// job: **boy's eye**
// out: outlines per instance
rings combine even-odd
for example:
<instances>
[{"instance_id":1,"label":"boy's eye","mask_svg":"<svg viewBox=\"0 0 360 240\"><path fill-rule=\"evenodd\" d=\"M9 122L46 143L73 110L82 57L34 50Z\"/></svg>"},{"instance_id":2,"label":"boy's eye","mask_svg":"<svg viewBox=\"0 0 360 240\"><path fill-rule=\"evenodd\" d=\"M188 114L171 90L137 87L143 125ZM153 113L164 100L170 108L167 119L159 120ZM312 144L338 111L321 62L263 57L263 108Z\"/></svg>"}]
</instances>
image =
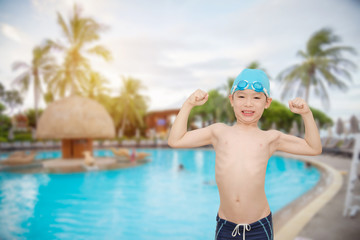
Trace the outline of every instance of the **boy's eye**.
<instances>
[{"instance_id":1,"label":"boy's eye","mask_svg":"<svg viewBox=\"0 0 360 240\"><path fill-rule=\"evenodd\" d=\"M244 98L244 96L238 96L238 98Z\"/></svg>"},{"instance_id":2,"label":"boy's eye","mask_svg":"<svg viewBox=\"0 0 360 240\"><path fill-rule=\"evenodd\" d=\"M260 99L260 97L254 97L254 99Z\"/></svg>"}]
</instances>

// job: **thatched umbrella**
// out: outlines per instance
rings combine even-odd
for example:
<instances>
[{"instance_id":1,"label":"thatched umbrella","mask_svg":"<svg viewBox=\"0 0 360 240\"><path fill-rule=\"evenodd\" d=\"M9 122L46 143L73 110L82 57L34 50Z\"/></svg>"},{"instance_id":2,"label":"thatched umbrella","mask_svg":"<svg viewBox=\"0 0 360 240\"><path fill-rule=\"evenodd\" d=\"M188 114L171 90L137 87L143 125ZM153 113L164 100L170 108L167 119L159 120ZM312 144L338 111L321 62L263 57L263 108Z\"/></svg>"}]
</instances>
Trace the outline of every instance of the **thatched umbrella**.
<instances>
[{"instance_id":1,"label":"thatched umbrella","mask_svg":"<svg viewBox=\"0 0 360 240\"><path fill-rule=\"evenodd\" d=\"M87 98L76 96L71 96L55 102L51 103L43 113L39 119L36 134L37 139L62 139L62 152L63 158L82 158L84 150L92 152L92 138L115 138L115 127L112 119L104 107L95 101Z\"/></svg>"},{"instance_id":2,"label":"thatched umbrella","mask_svg":"<svg viewBox=\"0 0 360 240\"><path fill-rule=\"evenodd\" d=\"M339 118L336 125L336 133L341 136L344 132L344 124L341 118Z\"/></svg>"},{"instance_id":3,"label":"thatched umbrella","mask_svg":"<svg viewBox=\"0 0 360 240\"><path fill-rule=\"evenodd\" d=\"M352 115L351 119L350 117L350 132L353 133L358 133L360 132L359 129L359 122L356 116L355 115Z\"/></svg>"}]
</instances>

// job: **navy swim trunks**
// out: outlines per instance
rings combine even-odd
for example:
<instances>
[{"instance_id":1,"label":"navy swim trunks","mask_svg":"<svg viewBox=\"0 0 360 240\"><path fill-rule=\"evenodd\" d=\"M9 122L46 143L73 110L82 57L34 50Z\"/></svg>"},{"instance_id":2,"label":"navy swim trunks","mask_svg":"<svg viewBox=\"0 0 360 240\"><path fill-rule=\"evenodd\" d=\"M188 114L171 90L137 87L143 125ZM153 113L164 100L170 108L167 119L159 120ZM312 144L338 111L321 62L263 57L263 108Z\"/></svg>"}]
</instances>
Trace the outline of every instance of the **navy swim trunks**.
<instances>
[{"instance_id":1,"label":"navy swim trunks","mask_svg":"<svg viewBox=\"0 0 360 240\"><path fill-rule=\"evenodd\" d=\"M249 224L237 224L226 220L221 218L217 215L216 219L217 223L215 235L215 240L269 240L273 240L272 214L270 213L268 216L253 223Z\"/></svg>"}]
</instances>

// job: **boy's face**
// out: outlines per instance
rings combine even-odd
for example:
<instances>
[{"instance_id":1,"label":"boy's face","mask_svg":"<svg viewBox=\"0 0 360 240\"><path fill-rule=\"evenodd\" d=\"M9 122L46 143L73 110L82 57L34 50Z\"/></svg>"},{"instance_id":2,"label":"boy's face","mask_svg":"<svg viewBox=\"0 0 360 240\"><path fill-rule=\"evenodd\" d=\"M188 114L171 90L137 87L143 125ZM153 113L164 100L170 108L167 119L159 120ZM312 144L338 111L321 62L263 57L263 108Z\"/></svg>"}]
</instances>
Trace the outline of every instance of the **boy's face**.
<instances>
[{"instance_id":1,"label":"boy's face","mask_svg":"<svg viewBox=\"0 0 360 240\"><path fill-rule=\"evenodd\" d=\"M233 95L229 95L229 98L238 122L247 123L245 124L256 123L256 125L258 121L262 115L264 110L270 106L272 99L268 97L267 99L263 92L257 92L253 90L249 89L242 90L236 91Z\"/></svg>"}]
</instances>

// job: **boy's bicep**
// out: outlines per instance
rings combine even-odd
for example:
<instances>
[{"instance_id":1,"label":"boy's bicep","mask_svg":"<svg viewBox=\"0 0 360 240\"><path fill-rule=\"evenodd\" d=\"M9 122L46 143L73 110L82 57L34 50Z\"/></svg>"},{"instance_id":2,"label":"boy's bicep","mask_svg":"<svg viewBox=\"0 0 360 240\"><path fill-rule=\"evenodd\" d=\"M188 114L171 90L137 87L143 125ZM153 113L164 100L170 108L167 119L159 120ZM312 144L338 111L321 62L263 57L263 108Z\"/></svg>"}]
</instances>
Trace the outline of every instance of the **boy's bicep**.
<instances>
[{"instance_id":1,"label":"boy's bicep","mask_svg":"<svg viewBox=\"0 0 360 240\"><path fill-rule=\"evenodd\" d=\"M304 155L308 155L312 153L312 150L304 139L291 135L285 134L280 132L280 135L278 139L277 150L289 153L296 154Z\"/></svg>"},{"instance_id":2,"label":"boy's bicep","mask_svg":"<svg viewBox=\"0 0 360 240\"><path fill-rule=\"evenodd\" d=\"M210 127L206 127L204 128L198 129L186 132L182 138L177 141L174 147L183 148L198 147L211 144L212 132L211 128Z\"/></svg>"}]
</instances>

